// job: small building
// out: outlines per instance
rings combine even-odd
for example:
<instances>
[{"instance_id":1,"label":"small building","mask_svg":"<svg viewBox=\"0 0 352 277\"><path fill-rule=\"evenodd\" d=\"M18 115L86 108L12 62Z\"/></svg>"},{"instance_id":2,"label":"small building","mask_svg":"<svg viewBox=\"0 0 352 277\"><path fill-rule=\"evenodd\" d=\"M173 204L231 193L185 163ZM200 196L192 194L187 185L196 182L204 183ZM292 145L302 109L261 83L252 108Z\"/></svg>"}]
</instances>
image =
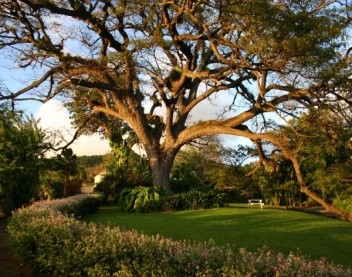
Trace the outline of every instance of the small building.
<instances>
[{"instance_id":1,"label":"small building","mask_svg":"<svg viewBox=\"0 0 352 277\"><path fill-rule=\"evenodd\" d=\"M93 193L94 189L94 185L92 184L88 185L86 184L82 184L81 189L81 193L84 194L89 194Z\"/></svg>"},{"instance_id":2,"label":"small building","mask_svg":"<svg viewBox=\"0 0 352 277\"><path fill-rule=\"evenodd\" d=\"M105 177L107 174L107 170L103 170L94 177L94 186L95 186L101 182L102 182L102 181Z\"/></svg>"}]
</instances>

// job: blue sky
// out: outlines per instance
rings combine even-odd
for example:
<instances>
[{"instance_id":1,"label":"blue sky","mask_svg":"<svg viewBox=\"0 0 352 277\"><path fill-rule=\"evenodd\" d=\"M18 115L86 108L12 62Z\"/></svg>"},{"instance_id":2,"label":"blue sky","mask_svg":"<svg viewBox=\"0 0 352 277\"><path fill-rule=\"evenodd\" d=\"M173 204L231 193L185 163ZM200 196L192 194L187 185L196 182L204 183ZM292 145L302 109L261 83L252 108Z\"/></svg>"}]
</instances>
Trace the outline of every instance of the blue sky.
<instances>
[{"instance_id":1,"label":"blue sky","mask_svg":"<svg viewBox=\"0 0 352 277\"><path fill-rule=\"evenodd\" d=\"M45 130L53 132L61 132L67 141L71 139L75 131L70 122L68 111L63 107L62 102L54 99L44 104L36 101L20 101L16 103L16 108L24 111L28 115L32 115L39 120L39 125ZM106 140L102 140L99 135L95 135L91 136L82 136L70 147L73 149L74 153L80 156L85 155L98 155L107 153L110 149L109 144ZM13 69L5 62L6 60L2 59L2 63L0 65L0 75L1 87L6 87L10 92L14 92L21 88L26 79L26 71L19 69Z\"/></svg>"}]
</instances>

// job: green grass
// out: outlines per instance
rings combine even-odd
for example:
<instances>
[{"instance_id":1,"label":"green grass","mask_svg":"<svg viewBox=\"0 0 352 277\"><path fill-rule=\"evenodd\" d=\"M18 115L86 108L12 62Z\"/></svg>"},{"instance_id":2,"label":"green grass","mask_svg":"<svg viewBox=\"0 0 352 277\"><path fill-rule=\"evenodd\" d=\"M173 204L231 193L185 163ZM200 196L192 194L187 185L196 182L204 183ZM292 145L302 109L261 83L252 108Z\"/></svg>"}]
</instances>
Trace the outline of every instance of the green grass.
<instances>
[{"instance_id":1,"label":"green grass","mask_svg":"<svg viewBox=\"0 0 352 277\"><path fill-rule=\"evenodd\" d=\"M237 248L246 248L253 251L265 245L279 252L287 254L291 251L314 259L325 257L330 261L352 267L352 223L317 215L271 208L250 208L245 205L231 205L228 207L205 210L147 214L133 213L127 213L114 206L102 207L95 213L84 218L85 220L112 226L120 226L122 230L134 229L148 235L160 235L177 240L185 240L203 242L212 239L219 245L233 244Z\"/></svg>"}]
</instances>

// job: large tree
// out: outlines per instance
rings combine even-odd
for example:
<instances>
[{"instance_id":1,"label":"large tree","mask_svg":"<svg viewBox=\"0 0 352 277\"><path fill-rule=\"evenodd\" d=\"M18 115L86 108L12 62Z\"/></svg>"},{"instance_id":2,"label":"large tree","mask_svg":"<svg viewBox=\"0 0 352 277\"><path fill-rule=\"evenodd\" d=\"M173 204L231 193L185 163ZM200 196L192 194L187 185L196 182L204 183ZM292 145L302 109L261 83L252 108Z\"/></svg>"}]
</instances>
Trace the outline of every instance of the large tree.
<instances>
[{"instance_id":1,"label":"large tree","mask_svg":"<svg viewBox=\"0 0 352 277\"><path fill-rule=\"evenodd\" d=\"M316 95L322 87L330 86L332 77L346 69L348 59L343 59L343 33L350 25L351 6L347 1L317 0L302 1L280 0L147 0L1 0L0 13L0 49L28 74L33 70L35 79L17 91L1 91L0 100L37 99L44 101L64 93L72 104L72 111L81 113L78 123L85 123L91 118L103 115L118 119L131 127L147 152L154 184L169 189L169 174L176 154L182 146L205 135L226 134L253 137L261 132L267 121L266 115L276 111L283 116L295 112L291 108L312 104ZM224 116L210 120L191 122L190 115L201 103L218 100L224 103ZM249 130L245 123L252 121L257 124Z\"/></svg>"}]
</instances>

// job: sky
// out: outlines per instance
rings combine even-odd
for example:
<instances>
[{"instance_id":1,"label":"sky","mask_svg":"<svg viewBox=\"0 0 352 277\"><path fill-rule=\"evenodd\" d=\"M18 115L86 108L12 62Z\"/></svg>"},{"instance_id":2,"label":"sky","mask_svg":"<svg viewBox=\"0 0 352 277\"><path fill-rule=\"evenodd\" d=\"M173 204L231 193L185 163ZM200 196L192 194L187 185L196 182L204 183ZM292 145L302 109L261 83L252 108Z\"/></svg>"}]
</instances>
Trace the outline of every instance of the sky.
<instances>
[{"instance_id":1,"label":"sky","mask_svg":"<svg viewBox=\"0 0 352 277\"><path fill-rule=\"evenodd\" d=\"M53 131L62 132L66 140L70 140L74 134L75 130L71 123L68 112L60 101L53 99L48 102L37 107L37 111L32 115L39 120L39 125L44 129L49 131ZM85 135L81 135L70 147L76 155L80 156L87 155L100 155L105 154L110 151L109 142L103 139L97 134L89 136Z\"/></svg>"}]
</instances>

